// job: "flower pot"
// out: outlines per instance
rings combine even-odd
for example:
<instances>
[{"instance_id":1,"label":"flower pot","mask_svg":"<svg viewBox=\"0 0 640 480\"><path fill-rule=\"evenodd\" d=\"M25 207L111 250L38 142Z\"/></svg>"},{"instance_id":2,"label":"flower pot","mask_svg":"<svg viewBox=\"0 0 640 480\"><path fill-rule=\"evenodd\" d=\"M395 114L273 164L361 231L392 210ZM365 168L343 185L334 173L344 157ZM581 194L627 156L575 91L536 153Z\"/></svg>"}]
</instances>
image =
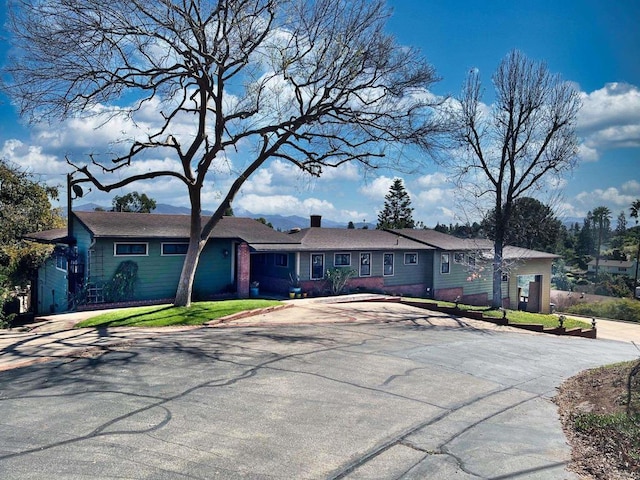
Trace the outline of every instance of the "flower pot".
<instances>
[{"instance_id":1,"label":"flower pot","mask_svg":"<svg viewBox=\"0 0 640 480\"><path fill-rule=\"evenodd\" d=\"M289 292L289 297L290 299L294 299L296 294L294 293L296 292Z\"/></svg>"},{"instance_id":2,"label":"flower pot","mask_svg":"<svg viewBox=\"0 0 640 480\"><path fill-rule=\"evenodd\" d=\"M250 287L250 296L253 297L258 297L259 295L259 287Z\"/></svg>"}]
</instances>

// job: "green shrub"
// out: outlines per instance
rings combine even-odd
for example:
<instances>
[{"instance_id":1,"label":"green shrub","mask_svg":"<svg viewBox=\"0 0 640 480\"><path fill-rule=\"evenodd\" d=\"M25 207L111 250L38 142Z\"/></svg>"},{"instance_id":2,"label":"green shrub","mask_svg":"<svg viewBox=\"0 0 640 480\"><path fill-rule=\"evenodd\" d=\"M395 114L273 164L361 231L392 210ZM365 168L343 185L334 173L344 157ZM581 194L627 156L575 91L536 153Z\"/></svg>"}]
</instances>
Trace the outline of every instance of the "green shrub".
<instances>
[{"instance_id":1,"label":"green shrub","mask_svg":"<svg viewBox=\"0 0 640 480\"><path fill-rule=\"evenodd\" d=\"M334 267L326 271L325 277L329 285L330 290L333 295L338 295L343 291L346 286L347 282L353 277L357 275L357 271L353 269L342 267Z\"/></svg>"},{"instance_id":2,"label":"green shrub","mask_svg":"<svg viewBox=\"0 0 640 480\"><path fill-rule=\"evenodd\" d=\"M137 280L138 264L132 261L125 261L120 263L111 279L105 285L103 290L105 299L108 302L117 302L131 300L134 294L134 287Z\"/></svg>"},{"instance_id":3,"label":"green shrub","mask_svg":"<svg viewBox=\"0 0 640 480\"><path fill-rule=\"evenodd\" d=\"M625 298L617 300L591 303L582 303L567 307L567 313L572 313L580 315L630 321L636 322L640 322L640 301Z\"/></svg>"}]
</instances>

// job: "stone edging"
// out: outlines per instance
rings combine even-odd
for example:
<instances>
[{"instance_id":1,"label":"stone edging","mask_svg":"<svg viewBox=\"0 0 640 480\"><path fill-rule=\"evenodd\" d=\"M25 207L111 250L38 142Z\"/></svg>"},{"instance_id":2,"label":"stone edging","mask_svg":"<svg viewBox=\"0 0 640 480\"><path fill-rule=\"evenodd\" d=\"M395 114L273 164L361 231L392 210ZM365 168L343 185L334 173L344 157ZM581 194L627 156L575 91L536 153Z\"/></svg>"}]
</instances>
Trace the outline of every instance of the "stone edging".
<instances>
[{"instance_id":1,"label":"stone edging","mask_svg":"<svg viewBox=\"0 0 640 480\"><path fill-rule=\"evenodd\" d=\"M268 313L284 309L293 307L293 304L285 304L283 305L278 305L262 308L243 311L232 314L209 321L204 323L205 326L213 326L217 325L221 323L225 323L245 318Z\"/></svg>"},{"instance_id":2,"label":"stone edging","mask_svg":"<svg viewBox=\"0 0 640 480\"><path fill-rule=\"evenodd\" d=\"M541 324L530 324L510 323L506 317L505 319L484 316L481 311L464 311L454 307L439 306L435 304L423 302L416 302L400 299L399 302L408 305L429 310L436 311L462 317L489 322L494 324L518 328L541 333L546 333L558 335L564 335L595 339L597 334L597 328L592 328L587 330L583 330L579 328L568 329L564 327L546 328Z\"/></svg>"}]
</instances>

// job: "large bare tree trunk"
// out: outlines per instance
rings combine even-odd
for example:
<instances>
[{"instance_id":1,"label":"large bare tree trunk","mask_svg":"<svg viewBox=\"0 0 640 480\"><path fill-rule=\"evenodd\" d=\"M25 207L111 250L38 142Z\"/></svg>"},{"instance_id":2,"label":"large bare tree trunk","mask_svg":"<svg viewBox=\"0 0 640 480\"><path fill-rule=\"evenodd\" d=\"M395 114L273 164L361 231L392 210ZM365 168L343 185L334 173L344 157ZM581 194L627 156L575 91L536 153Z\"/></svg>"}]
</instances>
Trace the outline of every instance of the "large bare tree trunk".
<instances>
[{"instance_id":1,"label":"large bare tree trunk","mask_svg":"<svg viewBox=\"0 0 640 480\"><path fill-rule=\"evenodd\" d=\"M191 303L194 280L201 253L205 246L207 239L202 240L202 227L200 190L195 188L190 188L190 193L192 208L190 215L190 230L189 247L184 262L178 285L174 302L174 306L180 306L189 307Z\"/></svg>"}]
</instances>

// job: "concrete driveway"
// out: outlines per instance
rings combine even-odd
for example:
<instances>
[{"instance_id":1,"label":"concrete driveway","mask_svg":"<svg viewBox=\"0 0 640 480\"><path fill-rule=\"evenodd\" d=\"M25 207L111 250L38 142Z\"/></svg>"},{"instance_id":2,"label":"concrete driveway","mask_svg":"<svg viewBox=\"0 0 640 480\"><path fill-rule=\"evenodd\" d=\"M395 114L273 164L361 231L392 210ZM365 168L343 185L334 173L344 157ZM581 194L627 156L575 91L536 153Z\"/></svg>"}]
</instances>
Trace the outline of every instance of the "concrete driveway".
<instances>
[{"instance_id":1,"label":"concrete driveway","mask_svg":"<svg viewBox=\"0 0 640 480\"><path fill-rule=\"evenodd\" d=\"M480 322L466 321L397 304L316 304L308 303L262 316L237 328L206 328L157 335L71 359L50 362L0 373L0 479L75 478L369 479L467 479L485 478L576 479L566 468L570 455L551 397L562 380L586 368L638 357L638 352L631 343L540 335L487 328Z\"/></svg>"}]
</instances>

